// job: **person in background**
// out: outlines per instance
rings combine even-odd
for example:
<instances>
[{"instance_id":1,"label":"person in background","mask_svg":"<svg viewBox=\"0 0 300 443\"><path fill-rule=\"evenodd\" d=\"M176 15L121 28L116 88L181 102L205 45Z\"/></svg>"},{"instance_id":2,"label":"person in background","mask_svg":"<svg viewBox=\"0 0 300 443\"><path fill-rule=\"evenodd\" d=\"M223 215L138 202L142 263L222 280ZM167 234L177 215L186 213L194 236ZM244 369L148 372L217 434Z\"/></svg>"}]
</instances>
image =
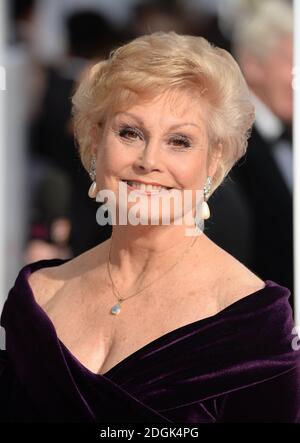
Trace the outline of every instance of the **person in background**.
<instances>
[{"instance_id":1,"label":"person in background","mask_svg":"<svg viewBox=\"0 0 300 443\"><path fill-rule=\"evenodd\" d=\"M291 5L285 2L258 2L255 13L237 26L234 36L233 47L241 69L250 88L256 112L256 118L248 146L247 153L232 170L232 177L242 188L252 210L253 222L253 234L252 238L253 250L251 260L245 263L262 278L268 276L293 291L293 231L292 208L293 176L292 153L292 135L293 97L292 85L293 49L293 14Z\"/></svg>"}]
</instances>

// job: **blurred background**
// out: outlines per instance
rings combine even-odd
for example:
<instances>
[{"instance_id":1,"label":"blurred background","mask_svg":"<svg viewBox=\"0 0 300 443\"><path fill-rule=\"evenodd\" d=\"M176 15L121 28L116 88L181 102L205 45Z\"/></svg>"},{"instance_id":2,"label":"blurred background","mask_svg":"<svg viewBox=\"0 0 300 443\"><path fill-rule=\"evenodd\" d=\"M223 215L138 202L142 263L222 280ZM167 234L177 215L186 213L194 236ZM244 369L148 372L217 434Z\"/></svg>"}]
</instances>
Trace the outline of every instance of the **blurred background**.
<instances>
[{"instance_id":1,"label":"blurred background","mask_svg":"<svg viewBox=\"0 0 300 443\"><path fill-rule=\"evenodd\" d=\"M137 36L161 30L206 37L211 42L231 52L238 62L249 85L256 109L256 119L246 156L237 163L225 181L210 199L211 218L207 221L205 231L208 236L265 280L270 279L289 288L293 293L293 245L292 204L293 181L292 148L293 95L292 90L293 43L293 15L292 2L287 0L22 0L0 0L0 90L0 117L4 127L1 132L0 187L0 313L8 292L22 266L33 261L51 258L72 258L111 236L111 226L101 227L96 222L97 203L87 196L90 178L81 165L72 130L71 97L83 70L89 65L109 56L110 51ZM5 83L2 75L5 70Z\"/></svg>"}]
</instances>

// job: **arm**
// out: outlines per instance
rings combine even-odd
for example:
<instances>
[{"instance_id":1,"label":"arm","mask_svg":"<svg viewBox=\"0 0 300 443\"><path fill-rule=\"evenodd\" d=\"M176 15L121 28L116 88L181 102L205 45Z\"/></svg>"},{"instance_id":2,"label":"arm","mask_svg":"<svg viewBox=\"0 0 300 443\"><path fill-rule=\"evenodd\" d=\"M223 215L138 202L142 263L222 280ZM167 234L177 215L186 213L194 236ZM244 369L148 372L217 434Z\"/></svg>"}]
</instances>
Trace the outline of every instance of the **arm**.
<instances>
[{"instance_id":1,"label":"arm","mask_svg":"<svg viewBox=\"0 0 300 443\"><path fill-rule=\"evenodd\" d=\"M242 388L227 394L222 403L219 422L233 422L237 423L241 422L264 423L300 423L300 366L299 365L279 375L248 387Z\"/></svg>"}]
</instances>

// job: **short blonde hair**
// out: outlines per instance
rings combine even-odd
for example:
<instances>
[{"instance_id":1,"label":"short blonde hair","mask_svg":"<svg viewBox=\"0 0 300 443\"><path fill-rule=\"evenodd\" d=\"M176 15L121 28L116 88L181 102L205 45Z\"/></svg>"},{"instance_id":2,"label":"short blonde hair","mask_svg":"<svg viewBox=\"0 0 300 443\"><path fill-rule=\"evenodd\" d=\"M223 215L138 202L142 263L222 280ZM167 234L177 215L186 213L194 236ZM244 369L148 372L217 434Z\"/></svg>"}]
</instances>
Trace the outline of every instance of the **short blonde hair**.
<instances>
[{"instance_id":1,"label":"short blonde hair","mask_svg":"<svg viewBox=\"0 0 300 443\"><path fill-rule=\"evenodd\" d=\"M89 170L91 157L92 135L93 128L100 127L100 132L110 114L132 105L140 98L155 96L161 91L178 89L192 91L208 101L210 116L207 126L210 143L209 156L217 147L218 143L222 143L223 148L217 171L212 179L211 195L224 179L232 167L245 153L250 129L254 121L254 108L250 100L249 91L238 65L231 55L223 49L215 47L202 37L179 35L174 32L156 32L149 35L141 36L111 52L108 59L95 64L85 75L73 97L73 109L75 137L79 145L81 159L85 169Z\"/></svg>"}]
</instances>

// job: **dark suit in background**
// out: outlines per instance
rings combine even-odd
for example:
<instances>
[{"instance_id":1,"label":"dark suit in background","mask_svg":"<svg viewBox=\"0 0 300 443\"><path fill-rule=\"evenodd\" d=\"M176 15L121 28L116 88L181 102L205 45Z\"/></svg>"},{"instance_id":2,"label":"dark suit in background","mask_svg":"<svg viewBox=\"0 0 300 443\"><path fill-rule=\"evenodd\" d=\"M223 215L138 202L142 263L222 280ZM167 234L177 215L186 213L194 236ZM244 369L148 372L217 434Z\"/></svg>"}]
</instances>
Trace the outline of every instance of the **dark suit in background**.
<instances>
[{"instance_id":1,"label":"dark suit in background","mask_svg":"<svg viewBox=\"0 0 300 443\"><path fill-rule=\"evenodd\" d=\"M250 137L246 155L234 166L229 175L231 179L227 179L215 192L209 200L211 215L210 219L206 221L205 232L210 238L243 263L261 278L273 280L290 289L293 295L293 241L292 192L285 179L275 154L278 144L284 140L292 150L291 136L285 133L282 138L265 139L255 126Z\"/></svg>"},{"instance_id":2,"label":"dark suit in background","mask_svg":"<svg viewBox=\"0 0 300 443\"><path fill-rule=\"evenodd\" d=\"M293 233L292 194L276 161L274 154L280 139L267 140L261 136L258 130L254 127L249 143L247 154L234 168L231 175L239 183L246 194L254 215L253 256L249 264L250 268L262 278L274 280L293 291ZM289 148L292 149L292 143Z\"/></svg>"},{"instance_id":3,"label":"dark suit in background","mask_svg":"<svg viewBox=\"0 0 300 443\"><path fill-rule=\"evenodd\" d=\"M248 202L247 197L239 184L232 180L230 173L216 190L209 199L209 204L211 215L209 219L205 222L205 227L204 231L207 236L219 246L224 249L236 258L243 263L251 263L253 255L254 239L253 225L254 227L253 212Z\"/></svg>"}]
</instances>

